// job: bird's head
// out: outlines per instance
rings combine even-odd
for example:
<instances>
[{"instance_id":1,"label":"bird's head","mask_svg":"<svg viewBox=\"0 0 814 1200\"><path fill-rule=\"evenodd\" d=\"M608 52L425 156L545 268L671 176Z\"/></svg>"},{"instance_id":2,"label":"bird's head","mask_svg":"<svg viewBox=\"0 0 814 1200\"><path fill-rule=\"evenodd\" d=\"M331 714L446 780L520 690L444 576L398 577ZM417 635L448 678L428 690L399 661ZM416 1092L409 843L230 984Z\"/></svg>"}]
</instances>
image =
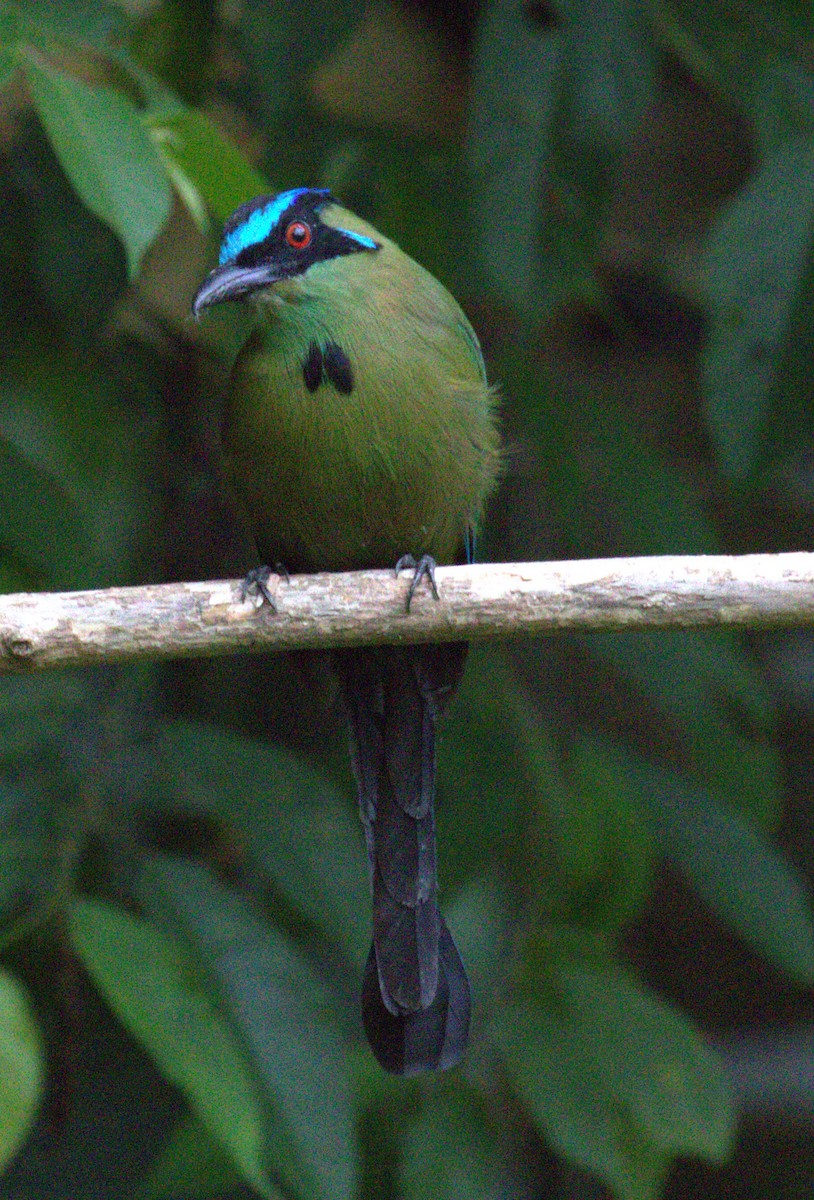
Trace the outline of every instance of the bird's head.
<instances>
[{"instance_id":1,"label":"bird's head","mask_svg":"<svg viewBox=\"0 0 814 1200\"><path fill-rule=\"evenodd\" d=\"M341 227L342 212L329 191L322 189L297 188L271 196L260 196L241 205L225 223L218 266L208 275L194 297L192 311L197 318L204 309L226 300L245 300L281 281L301 276L316 264L345 255L376 252L382 244L364 233ZM340 224L330 223L329 214L340 218Z\"/></svg>"}]
</instances>

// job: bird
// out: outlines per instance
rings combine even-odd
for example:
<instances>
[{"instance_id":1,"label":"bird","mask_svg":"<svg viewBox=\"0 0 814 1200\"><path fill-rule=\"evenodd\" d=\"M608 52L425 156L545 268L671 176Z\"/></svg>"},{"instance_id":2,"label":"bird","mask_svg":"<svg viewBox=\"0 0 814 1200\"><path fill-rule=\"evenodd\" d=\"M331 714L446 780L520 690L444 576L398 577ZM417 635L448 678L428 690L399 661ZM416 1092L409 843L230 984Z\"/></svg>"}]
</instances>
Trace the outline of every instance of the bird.
<instances>
[{"instance_id":1,"label":"bird","mask_svg":"<svg viewBox=\"0 0 814 1200\"><path fill-rule=\"evenodd\" d=\"M225 301L246 302L253 310L252 329L234 362L221 426L225 471L247 514L262 566L248 577L274 606L267 584L271 572L350 571L385 567L414 570L406 605L423 581L437 598L435 565L473 561L474 539L502 469L496 390L489 386L477 336L456 300L433 275L324 188L300 187L247 200L224 225L218 263L198 288L191 307L195 317ZM434 813L436 723L462 676L467 645L458 643L347 648L331 653L348 717L351 756L368 854L372 895L372 942L362 982L362 1024L373 1054L386 1071L405 1076L452 1067L460 1061L468 1043L471 1003L468 975L438 906Z\"/></svg>"}]
</instances>

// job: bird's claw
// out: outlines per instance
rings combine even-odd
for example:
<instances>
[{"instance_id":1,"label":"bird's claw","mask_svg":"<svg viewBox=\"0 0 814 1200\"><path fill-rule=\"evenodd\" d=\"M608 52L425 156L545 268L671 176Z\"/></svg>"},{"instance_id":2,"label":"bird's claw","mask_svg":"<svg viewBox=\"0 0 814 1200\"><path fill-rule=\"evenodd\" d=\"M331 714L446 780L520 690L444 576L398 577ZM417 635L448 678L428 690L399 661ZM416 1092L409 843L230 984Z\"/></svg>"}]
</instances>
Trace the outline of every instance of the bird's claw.
<instances>
[{"instance_id":1,"label":"bird's claw","mask_svg":"<svg viewBox=\"0 0 814 1200\"><path fill-rule=\"evenodd\" d=\"M406 612L410 613L411 603L415 592L422 578L428 581L434 600L440 600L435 574L437 565L435 559L430 555L424 554L417 561L411 553L401 556L395 566L395 572L397 577L402 570L413 569L413 577L409 586L406 601Z\"/></svg>"},{"instance_id":2,"label":"bird's claw","mask_svg":"<svg viewBox=\"0 0 814 1200\"><path fill-rule=\"evenodd\" d=\"M256 567L250 570L241 584L240 591L241 602L245 602L248 598L260 596L263 603L267 604L273 613L277 613L277 606L273 596L267 584L273 573L289 582L290 578L288 570L283 564L278 563L272 568L266 565Z\"/></svg>"}]
</instances>

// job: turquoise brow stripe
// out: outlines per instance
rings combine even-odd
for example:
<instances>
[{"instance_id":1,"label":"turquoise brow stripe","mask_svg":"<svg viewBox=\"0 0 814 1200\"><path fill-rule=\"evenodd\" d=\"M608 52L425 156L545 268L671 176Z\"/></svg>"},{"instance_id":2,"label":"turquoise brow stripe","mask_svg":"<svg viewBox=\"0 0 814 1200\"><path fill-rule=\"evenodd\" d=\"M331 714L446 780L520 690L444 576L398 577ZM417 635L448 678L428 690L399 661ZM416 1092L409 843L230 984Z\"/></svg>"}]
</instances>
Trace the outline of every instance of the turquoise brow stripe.
<instances>
[{"instance_id":1,"label":"turquoise brow stripe","mask_svg":"<svg viewBox=\"0 0 814 1200\"><path fill-rule=\"evenodd\" d=\"M277 224L282 214L302 195L310 190L306 188L296 188L278 194L266 205L255 210L244 222L229 233L222 243L219 258L219 264L224 265L232 261L246 248L264 240L272 231Z\"/></svg>"},{"instance_id":2,"label":"turquoise brow stripe","mask_svg":"<svg viewBox=\"0 0 814 1200\"><path fill-rule=\"evenodd\" d=\"M378 249L379 245L376 241L364 235L342 228L338 231L368 249Z\"/></svg>"}]
</instances>

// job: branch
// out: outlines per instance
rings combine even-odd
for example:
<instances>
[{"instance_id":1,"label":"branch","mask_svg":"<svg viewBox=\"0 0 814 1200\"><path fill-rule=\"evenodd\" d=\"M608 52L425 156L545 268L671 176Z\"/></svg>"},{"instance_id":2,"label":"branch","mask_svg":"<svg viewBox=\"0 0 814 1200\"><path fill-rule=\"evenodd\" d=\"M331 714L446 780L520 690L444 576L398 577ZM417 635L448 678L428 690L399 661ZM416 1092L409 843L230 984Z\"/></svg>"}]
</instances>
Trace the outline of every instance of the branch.
<instances>
[{"instance_id":1,"label":"branch","mask_svg":"<svg viewBox=\"0 0 814 1200\"><path fill-rule=\"evenodd\" d=\"M567 629L604 629L727 626L769 627L814 624L814 552L736 556L670 557L438 567L439 601L434 601L421 583L408 616L404 607L409 578L386 570L296 576L269 584L275 590L277 613L253 600L241 600L238 581L197 582L67 593L28 593L0 596L0 672L140 659L369 644L537 635Z\"/></svg>"}]
</instances>

